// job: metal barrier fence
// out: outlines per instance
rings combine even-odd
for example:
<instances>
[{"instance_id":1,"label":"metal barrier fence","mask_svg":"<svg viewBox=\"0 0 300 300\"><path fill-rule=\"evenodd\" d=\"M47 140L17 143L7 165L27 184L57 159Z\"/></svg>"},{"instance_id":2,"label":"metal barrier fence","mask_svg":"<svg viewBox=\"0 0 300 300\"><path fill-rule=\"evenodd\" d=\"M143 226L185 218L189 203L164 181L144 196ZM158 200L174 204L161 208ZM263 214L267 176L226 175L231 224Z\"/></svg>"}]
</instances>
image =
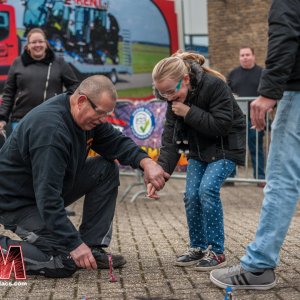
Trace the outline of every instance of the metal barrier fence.
<instances>
[{"instance_id":1,"label":"metal barrier fence","mask_svg":"<svg viewBox=\"0 0 300 300\"><path fill-rule=\"evenodd\" d=\"M245 167L237 167L237 176L234 178L228 178L227 181L231 181L255 183L264 183L266 179L260 179L258 175L259 171L259 134L256 130L255 139L255 158L256 164L254 165L249 164L250 162L250 153L248 145L249 139L249 130L248 130L250 119L250 102L256 98L254 97L237 97L236 99L239 105L246 117L246 150ZM270 115L271 114L267 113L266 118L266 127L264 132L263 143L264 164L263 166L264 174L266 170L266 160L268 155L270 139L270 135L271 123ZM253 170L254 170L257 177L253 178Z\"/></svg>"}]
</instances>

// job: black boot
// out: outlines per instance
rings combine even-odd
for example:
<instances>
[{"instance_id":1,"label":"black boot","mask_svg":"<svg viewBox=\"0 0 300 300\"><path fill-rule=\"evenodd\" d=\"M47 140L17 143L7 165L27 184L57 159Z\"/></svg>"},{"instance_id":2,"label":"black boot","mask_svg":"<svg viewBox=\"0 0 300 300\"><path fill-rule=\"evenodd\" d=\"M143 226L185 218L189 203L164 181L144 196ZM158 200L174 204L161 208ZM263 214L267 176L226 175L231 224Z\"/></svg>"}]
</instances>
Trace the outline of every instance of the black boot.
<instances>
[{"instance_id":1,"label":"black boot","mask_svg":"<svg viewBox=\"0 0 300 300\"><path fill-rule=\"evenodd\" d=\"M109 263L108 254L102 247L98 246L92 246L91 249L93 255L97 263L98 269L109 269ZM112 255L112 258L113 268L119 268L126 264L126 261L124 257L120 255Z\"/></svg>"}]
</instances>

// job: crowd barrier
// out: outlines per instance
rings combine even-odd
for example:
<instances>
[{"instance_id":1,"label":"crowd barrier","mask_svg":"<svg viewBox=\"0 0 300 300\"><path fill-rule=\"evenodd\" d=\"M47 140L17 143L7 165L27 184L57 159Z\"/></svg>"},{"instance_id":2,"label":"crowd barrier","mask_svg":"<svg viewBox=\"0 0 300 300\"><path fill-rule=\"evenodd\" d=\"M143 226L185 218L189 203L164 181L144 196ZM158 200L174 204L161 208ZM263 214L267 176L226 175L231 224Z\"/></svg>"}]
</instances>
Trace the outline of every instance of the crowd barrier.
<instances>
[{"instance_id":1,"label":"crowd barrier","mask_svg":"<svg viewBox=\"0 0 300 300\"><path fill-rule=\"evenodd\" d=\"M255 147L255 151L256 155L255 159L256 163L254 166L251 164L250 153L248 145L249 136L249 132L250 131L246 130L246 152L245 167L238 167L237 174L236 178L228 178L227 181L232 181L254 183L264 183L266 179L259 179L258 174L258 149L259 145L258 140L259 133L256 130ZM271 125L274 115L267 112L266 117L266 127L264 131L263 145L264 161L264 165L263 167L265 173L266 171L266 161L268 156L270 140L271 136ZM236 100L246 117L246 127L247 129L249 124L250 118L250 102L254 100L254 97L237 97ZM253 169L255 168L256 177L253 179Z\"/></svg>"},{"instance_id":2,"label":"crowd barrier","mask_svg":"<svg viewBox=\"0 0 300 300\"><path fill-rule=\"evenodd\" d=\"M161 138L165 119L166 107L166 103L156 99L148 101L119 100L114 113L108 120L126 135L132 138L141 148L145 150L152 159L156 160L159 155L159 149L161 145ZM246 148L246 162L244 167L238 166L236 176L232 178L230 177L225 181L230 182L243 182L259 184L266 181L258 177L258 132L256 132L256 140L255 144L256 150L256 165L252 167L248 146ZM145 187L143 181L141 172L130 169L120 166L120 172L121 176L134 176L136 179L134 183L128 186L118 200L124 201L128 194L136 187L140 188L131 198L131 202L135 201L138 196L145 194ZM176 170L171 178L180 179L185 179L186 175L187 158L182 154L178 163ZM270 138L270 129L271 119L269 113L266 117L267 126L264 134L263 145L263 150L265 159L263 168L265 169L266 158L268 154ZM248 129L249 117L249 104L255 97L238 97L236 99L246 117L246 125ZM248 145L249 135L246 129L246 144ZM253 168L255 168L257 176L253 179Z\"/></svg>"}]
</instances>

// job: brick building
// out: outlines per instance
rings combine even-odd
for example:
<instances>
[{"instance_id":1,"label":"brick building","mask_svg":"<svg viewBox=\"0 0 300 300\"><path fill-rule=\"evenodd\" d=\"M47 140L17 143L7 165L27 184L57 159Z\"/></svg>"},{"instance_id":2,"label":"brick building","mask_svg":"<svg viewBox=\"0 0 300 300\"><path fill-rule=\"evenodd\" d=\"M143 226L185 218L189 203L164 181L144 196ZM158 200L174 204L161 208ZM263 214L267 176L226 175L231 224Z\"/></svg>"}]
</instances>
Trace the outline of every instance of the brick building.
<instances>
[{"instance_id":1,"label":"brick building","mask_svg":"<svg viewBox=\"0 0 300 300\"><path fill-rule=\"evenodd\" d=\"M248 45L254 48L256 57L257 64L264 66L264 63L267 51L267 18L271 0L207 0L208 16L209 55L210 66L215 69L226 75L231 69L239 64L239 50L240 46Z\"/></svg>"}]
</instances>

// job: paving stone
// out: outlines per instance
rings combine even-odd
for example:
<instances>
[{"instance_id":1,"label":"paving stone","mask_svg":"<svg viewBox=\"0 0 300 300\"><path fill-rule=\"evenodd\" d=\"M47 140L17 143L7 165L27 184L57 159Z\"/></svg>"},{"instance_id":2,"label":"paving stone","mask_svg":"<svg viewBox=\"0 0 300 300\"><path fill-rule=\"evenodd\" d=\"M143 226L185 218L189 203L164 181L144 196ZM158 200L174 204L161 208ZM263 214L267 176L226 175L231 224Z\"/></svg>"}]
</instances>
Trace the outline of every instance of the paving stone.
<instances>
[{"instance_id":1,"label":"paving stone","mask_svg":"<svg viewBox=\"0 0 300 300\"><path fill-rule=\"evenodd\" d=\"M133 203L129 203L132 193L127 196L124 202L117 204L114 222L114 235L109 251L116 253L120 252L128 259L125 268L113 270L119 282L113 283L109 282L109 270L89 271L81 270L75 273L71 278L61 279L52 279L36 276L28 276L27 286L9 287L1 286L0 291L0 299L53 300L82 300L84 296L91 300L107 300L111 299L126 300L136 299L145 300L179 300L188 299L213 300L224 299L225 291L213 285L209 279L209 273L198 272L188 267L183 268L175 266L176 255L180 255L186 250L188 243L188 233L182 197L185 184L184 180L170 179L159 201L148 201L140 197ZM233 187L224 187L221 191L224 209L225 238L226 256L228 265L239 263L239 259L244 253L245 246L253 239L257 225L263 194L262 190L253 185L245 184L237 184ZM299 237L300 233L300 212L299 205L281 252L281 262L276 271L278 282L274 289L267 291L233 291L234 299L251 300L261 299L271 300L300 299L300 269L299 265L300 253ZM79 200L70 208L76 212L75 216L70 218L76 227L80 225L83 201ZM135 178L129 177L121 177L120 195ZM6 231L0 225L0 234L4 233L16 238L13 234Z\"/></svg>"}]
</instances>

